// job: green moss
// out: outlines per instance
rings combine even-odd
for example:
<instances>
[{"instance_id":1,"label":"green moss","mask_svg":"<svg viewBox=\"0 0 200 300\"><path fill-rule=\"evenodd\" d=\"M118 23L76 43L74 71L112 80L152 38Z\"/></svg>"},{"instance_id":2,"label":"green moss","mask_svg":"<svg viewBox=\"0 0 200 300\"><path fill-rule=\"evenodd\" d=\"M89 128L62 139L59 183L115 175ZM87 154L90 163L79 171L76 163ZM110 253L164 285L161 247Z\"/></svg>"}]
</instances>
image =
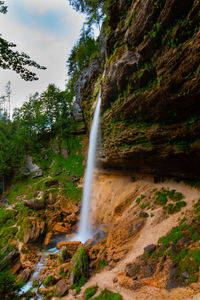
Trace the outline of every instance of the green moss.
<instances>
[{"instance_id":1,"label":"green moss","mask_svg":"<svg viewBox=\"0 0 200 300\"><path fill-rule=\"evenodd\" d=\"M55 284L55 279L52 275L48 275L50 276L47 276L43 282L43 283L45 287L50 286Z\"/></svg>"},{"instance_id":2,"label":"green moss","mask_svg":"<svg viewBox=\"0 0 200 300\"><path fill-rule=\"evenodd\" d=\"M4 224L10 219L15 219L15 212L12 210L10 210L2 208L0 210L0 226Z\"/></svg>"},{"instance_id":3,"label":"green moss","mask_svg":"<svg viewBox=\"0 0 200 300\"><path fill-rule=\"evenodd\" d=\"M64 272L64 268L62 266L59 271L59 273L62 277L66 277L67 276L67 272Z\"/></svg>"},{"instance_id":4,"label":"green moss","mask_svg":"<svg viewBox=\"0 0 200 300\"><path fill-rule=\"evenodd\" d=\"M64 248L61 252L61 256L59 256L60 260L60 262L65 262L65 261L67 257L67 250L65 249Z\"/></svg>"},{"instance_id":5,"label":"green moss","mask_svg":"<svg viewBox=\"0 0 200 300\"><path fill-rule=\"evenodd\" d=\"M170 243L171 242L176 243L177 241L183 237L183 234L182 230L184 229L184 225L179 225L181 226L175 227L166 235L160 238L159 238L158 242L163 244L165 247L169 247Z\"/></svg>"},{"instance_id":6,"label":"green moss","mask_svg":"<svg viewBox=\"0 0 200 300\"><path fill-rule=\"evenodd\" d=\"M107 264L105 260L101 259L99 259L98 262L98 269L103 269L106 265L107 267Z\"/></svg>"},{"instance_id":7,"label":"green moss","mask_svg":"<svg viewBox=\"0 0 200 300\"><path fill-rule=\"evenodd\" d=\"M163 188L161 190L156 192L156 198L154 202L155 204L162 205L165 210L170 214L172 214L181 210L181 208L186 206L187 205L185 201L181 201L183 198L183 194L175 191L176 190L171 190ZM167 204L168 201L173 201L171 204L171 202Z\"/></svg>"},{"instance_id":8,"label":"green moss","mask_svg":"<svg viewBox=\"0 0 200 300\"><path fill-rule=\"evenodd\" d=\"M71 287L72 289L79 288L87 281L88 275L88 270L89 266L88 257L87 255L84 247L80 247L76 252L73 257L72 260L72 266L70 272L72 274L73 278L73 284Z\"/></svg>"},{"instance_id":9,"label":"green moss","mask_svg":"<svg viewBox=\"0 0 200 300\"><path fill-rule=\"evenodd\" d=\"M98 289L98 285L93 285L95 286L88 287L85 291L85 293L84 300L90 299L93 295L94 296Z\"/></svg>"},{"instance_id":10,"label":"green moss","mask_svg":"<svg viewBox=\"0 0 200 300\"><path fill-rule=\"evenodd\" d=\"M170 203L164 208L167 209L168 213L171 214L176 213L174 212L178 212L182 209L181 208L186 206L188 204L184 201L180 201L180 202L175 203L177 204Z\"/></svg>"},{"instance_id":11,"label":"green moss","mask_svg":"<svg viewBox=\"0 0 200 300\"><path fill-rule=\"evenodd\" d=\"M199 281L198 280L198 275L196 274L189 274L189 282L191 283Z\"/></svg>"},{"instance_id":12,"label":"green moss","mask_svg":"<svg viewBox=\"0 0 200 300\"><path fill-rule=\"evenodd\" d=\"M104 289L100 294L100 295L94 298L91 299L96 300L122 300L122 296L120 294L116 293L113 292L107 289Z\"/></svg>"},{"instance_id":13,"label":"green moss","mask_svg":"<svg viewBox=\"0 0 200 300\"><path fill-rule=\"evenodd\" d=\"M79 188L77 184L75 183L65 182L64 184L65 190L64 188L63 194L67 195L68 196L70 200L77 202L79 202L81 200L82 194L82 188Z\"/></svg>"}]
</instances>

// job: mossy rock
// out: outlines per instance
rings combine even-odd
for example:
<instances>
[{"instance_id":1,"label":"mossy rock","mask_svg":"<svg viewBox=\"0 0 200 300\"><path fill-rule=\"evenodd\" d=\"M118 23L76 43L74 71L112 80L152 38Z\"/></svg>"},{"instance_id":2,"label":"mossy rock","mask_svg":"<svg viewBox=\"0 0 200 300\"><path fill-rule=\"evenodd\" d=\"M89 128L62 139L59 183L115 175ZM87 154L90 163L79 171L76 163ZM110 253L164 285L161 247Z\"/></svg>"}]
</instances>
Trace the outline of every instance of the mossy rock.
<instances>
[{"instance_id":1,"label":"mossy rock","mask_svg":"<svg viewBox=\"0 0 200 300\"><path fill-rule=\"evenodd\" d=\"M76 252L73 257L71 263L70 279L70 283L75 289L78 285L79 287L80 282L85 282L87 281L82 279L87 279L89 276L89 267L88 256L84 247L80 247Z\"/></svg>"},{"instance_id":2,"label":"mossy rock","mask_svg":"<svg viewBox=\"0 0 200 300\"><path fill-rule=\"evenodd\" d=\"M55 285L58 281L59 280L52 275L50 275L48 276L44 279L43 284L46 288L47 287Z\"/></svg>"}]
</instances>

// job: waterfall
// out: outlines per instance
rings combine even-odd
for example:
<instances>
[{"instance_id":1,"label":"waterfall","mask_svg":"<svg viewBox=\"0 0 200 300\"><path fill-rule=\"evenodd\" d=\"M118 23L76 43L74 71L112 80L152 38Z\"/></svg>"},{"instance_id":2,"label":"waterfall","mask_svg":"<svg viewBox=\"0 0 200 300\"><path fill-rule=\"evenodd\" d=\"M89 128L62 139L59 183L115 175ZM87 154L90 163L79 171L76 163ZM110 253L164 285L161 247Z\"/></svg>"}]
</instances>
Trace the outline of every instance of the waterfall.
<instances>
[{"instance_id":1,"label":"waterfall","mask_svg":"<svg viewBox=\"0 0 200 300\"><path fill-rule=\"evenodd\" d=\"M89 142L89 147L87 160L86 173L83 191L82 204L81 212L80 217L80 222L78 234L74 237L74 240L79 240L84 243L86 241L90 238L92 237L92 231L90 227L89 220L90 198L92 187L93 173L95 165L96 153L96 149L98 133L99 123L100 118L101 96L101 89L98 96L98 97L91 128Z\"/></svg>"}]
</instances>

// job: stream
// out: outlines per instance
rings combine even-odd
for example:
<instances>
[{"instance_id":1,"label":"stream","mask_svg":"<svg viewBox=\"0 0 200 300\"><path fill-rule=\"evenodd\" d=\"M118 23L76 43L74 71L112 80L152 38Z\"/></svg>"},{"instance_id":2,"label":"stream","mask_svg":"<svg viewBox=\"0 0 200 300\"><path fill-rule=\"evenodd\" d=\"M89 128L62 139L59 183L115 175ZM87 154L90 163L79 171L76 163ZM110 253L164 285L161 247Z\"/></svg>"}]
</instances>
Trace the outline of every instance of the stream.
<instances>
[{"instance_id":1,"label":"stream","mask_svg":"<svg viewBox=\"0 0 200 300\"><path fill-rule=\"evenodd\" d=\"M51 238L50 243L39 252L38 251L38 255L40 258L39 262L37 263L31 276L27 283L23 286L19 293L19 295L22 295L26 293L31 289L32 289L32 291L36 292L37 299L41 299L44 297L43 296L38 294L37 291L38 287L33 288L32 285L33 281L36 280L40 281L39 280L41 270L44 269L48 260L48 256L51 254L55 254L59 252L59 251L56 247L56 245L62 241L66 241L70 240L66 238L66 234L59 234L61 235L57 235ZM41 284L40 283L39 288L45 287ZM30 298L33 299L35 298Z\"/></svg>"}]
</instances>

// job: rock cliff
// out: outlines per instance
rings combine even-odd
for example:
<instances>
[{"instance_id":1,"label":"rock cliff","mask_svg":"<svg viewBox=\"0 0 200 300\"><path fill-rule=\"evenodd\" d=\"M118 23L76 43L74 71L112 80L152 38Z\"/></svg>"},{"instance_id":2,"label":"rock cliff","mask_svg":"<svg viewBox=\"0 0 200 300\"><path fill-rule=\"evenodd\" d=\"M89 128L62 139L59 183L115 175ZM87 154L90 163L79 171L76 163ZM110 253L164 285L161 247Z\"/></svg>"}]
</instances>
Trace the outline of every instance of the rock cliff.
<instances>
[{"instance_id":1,"label":"rock cliff","mask_svg":"<svg viewBox=\"0 0 200 300\"><path fill-rule=\"evenodd\" d=\"M100 161L104 167L122 169L131 169L138 172L153 174L157 176L172 176L182 178L198 179L200 172L200 144L199 140L200 120L199 90L200 76L200 16L199 11L200 1L195 0L182 1L178 0L146 1L141 0L133 1L123 0L119 1L108 1L107 16L102 27L101 40L101 56L103 61L102 51L106 57L106 70L102 85L102 146L100 150ZM85 118L87 122L91 107L95 99L95 90L103 67L87 69L86 75L90 70L90 76L84 77L85 69L81 75L84 79L82 83L83 89L78 91Z\"/></svg>"}]
</instances>

